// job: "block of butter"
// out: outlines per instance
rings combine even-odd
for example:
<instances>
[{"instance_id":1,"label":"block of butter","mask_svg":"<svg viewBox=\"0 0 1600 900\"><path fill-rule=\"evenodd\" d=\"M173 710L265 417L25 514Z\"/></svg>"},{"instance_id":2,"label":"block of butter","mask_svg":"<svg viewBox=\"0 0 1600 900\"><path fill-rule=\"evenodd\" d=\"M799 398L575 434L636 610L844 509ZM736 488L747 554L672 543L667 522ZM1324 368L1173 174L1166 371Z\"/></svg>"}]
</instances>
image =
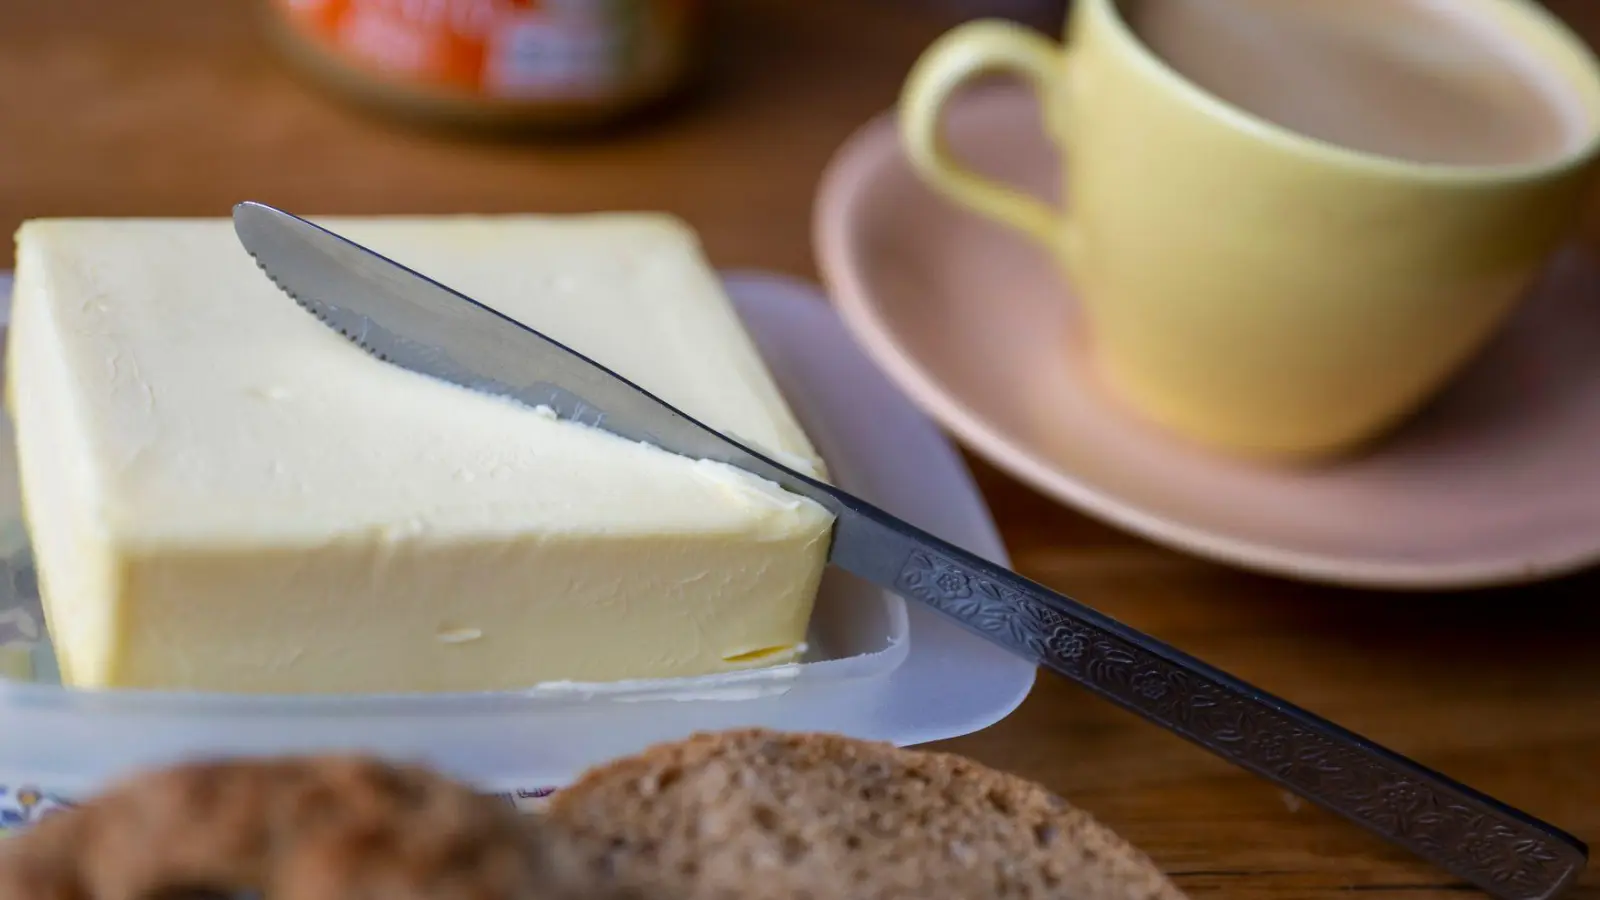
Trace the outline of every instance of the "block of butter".
<instances>
[{"instance_id":1,"label":"block of butter","mask_svg":"<svg viewBox=\"0 0 1600 900\"><path fill-rule=\"evenodd\" d=\"M553 681L603 681L707 674L793 661L803 643L833 524L825 509L732 467L689 459L381 363L316 322L266 280L236 241L229 220L32 220L21 227L5 392L17 434L23 505L63 680L73 686L305 693L499 690ZM654 213L322 220L326 224L588 354L712 426L824 478L821 460L789 410L688 228Z\"/></svg>"}]
</instances>

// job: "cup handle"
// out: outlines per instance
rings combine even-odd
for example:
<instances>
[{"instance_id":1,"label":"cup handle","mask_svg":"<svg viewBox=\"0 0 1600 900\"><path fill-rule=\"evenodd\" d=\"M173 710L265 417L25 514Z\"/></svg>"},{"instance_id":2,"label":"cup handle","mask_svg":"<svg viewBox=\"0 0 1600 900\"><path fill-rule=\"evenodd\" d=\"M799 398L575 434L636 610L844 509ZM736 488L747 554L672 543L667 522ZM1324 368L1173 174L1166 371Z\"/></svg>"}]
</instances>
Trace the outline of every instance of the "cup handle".
<instances>
[{"instance_id":1,"label":"cup handle","mask_svg":"<svg viewBox=\"0 0 1600 900\"><path fill-rule=\"evenodd\" d=\"M979 20L956 27L936 40L915 63L903 87L899 104L899 127L902 143L916 171L930 186L973 211L1014 228L1055 250L1061 238L1061 211L1032 196L972 172L956 160L942 138L939 127L941 115L951 95L967 80L985 71L1009 71L1023 76L1030 82L1046 109L1050 109L1052 88L1059 76L1062 48L1031 28L1003 20Z\"/></svg>"}]
</instances>

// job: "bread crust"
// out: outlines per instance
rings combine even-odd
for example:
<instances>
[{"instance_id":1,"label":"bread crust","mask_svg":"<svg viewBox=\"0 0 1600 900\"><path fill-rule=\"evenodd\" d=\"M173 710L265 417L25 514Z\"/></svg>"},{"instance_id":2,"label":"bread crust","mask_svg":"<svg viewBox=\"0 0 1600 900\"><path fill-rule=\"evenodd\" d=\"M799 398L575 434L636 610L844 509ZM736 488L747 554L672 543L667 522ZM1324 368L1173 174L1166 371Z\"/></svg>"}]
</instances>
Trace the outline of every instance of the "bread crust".
<instances>
[{"instance_id":1,"label":"bread crust","mask_svg":"<svg viewBox=\"0 0 1600 900\"><path fill-rule=\"evenodd\" d=\"M827 734L797 734L751 729L693 736L594 769L554 797L546 814L585 865L594 884L642 887L682 900L793 900L797 898L879 900L1071 898L1075 900L1181 900L1182 895L1146 856L1084 812L1032 782L947 754L909 750Z\"/></svg>"},{"instance_id":2,"label":"bread crust","mask_svg":"<svg viewBox=\"0 0 1600 900\"><path fill-rule=\"evenodd\" d=\"M425 769L348 756L199 762L135 774L82 805L54 814L0 844L0 900L123 900L259 892L262 896L298 900L351 900L355 898L495 900L540 896L539 860L530 851L530 824L507 805Z\"/></svg>"}]
</instances>

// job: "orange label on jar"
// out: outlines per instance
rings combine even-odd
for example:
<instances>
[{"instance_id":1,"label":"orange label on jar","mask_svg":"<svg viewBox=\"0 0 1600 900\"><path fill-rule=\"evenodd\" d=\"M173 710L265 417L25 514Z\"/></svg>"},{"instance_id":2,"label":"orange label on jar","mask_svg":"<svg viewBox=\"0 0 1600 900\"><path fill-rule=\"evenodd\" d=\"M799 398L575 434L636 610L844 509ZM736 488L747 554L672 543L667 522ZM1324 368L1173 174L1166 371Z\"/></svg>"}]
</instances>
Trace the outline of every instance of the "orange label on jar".
<instances>
[{"instance_id":1,"label":"orange label on jar","mask_svg":"<svg viewBox=\"0 0 1600 900\"><path fill-rule=\"evenodd\" d=\"M612 93L653 70L682 40L699 0L275 0L291 29L349 62L397 80L492 97L583 97Z\"/></svg>"}]
</instances>

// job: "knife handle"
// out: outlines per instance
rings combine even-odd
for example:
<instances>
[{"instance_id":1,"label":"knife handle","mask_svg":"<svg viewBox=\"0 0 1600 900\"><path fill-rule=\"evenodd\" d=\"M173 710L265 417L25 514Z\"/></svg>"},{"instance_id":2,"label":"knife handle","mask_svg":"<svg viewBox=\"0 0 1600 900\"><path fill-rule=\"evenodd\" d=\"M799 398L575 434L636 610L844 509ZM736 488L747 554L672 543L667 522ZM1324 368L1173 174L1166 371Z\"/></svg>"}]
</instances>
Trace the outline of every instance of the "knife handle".
<instances>
[{"instance_id":1,"label":"knife handle","mask_svg":"<svg viewBox=\"0 0 1600 900\"><path fill-rule=\"evenodd\" d=\"M1541 900L1557 895L1577 879L1586 864L1587 847L1573 836L1242 681L1080 603L875 510L855 508L853 514L872 521L878 564L899 560L899 571L877 570L899 593L931 606L962 625L1249 770L1368 829L1503 900Z\"/></svg>"}]
</instances>

